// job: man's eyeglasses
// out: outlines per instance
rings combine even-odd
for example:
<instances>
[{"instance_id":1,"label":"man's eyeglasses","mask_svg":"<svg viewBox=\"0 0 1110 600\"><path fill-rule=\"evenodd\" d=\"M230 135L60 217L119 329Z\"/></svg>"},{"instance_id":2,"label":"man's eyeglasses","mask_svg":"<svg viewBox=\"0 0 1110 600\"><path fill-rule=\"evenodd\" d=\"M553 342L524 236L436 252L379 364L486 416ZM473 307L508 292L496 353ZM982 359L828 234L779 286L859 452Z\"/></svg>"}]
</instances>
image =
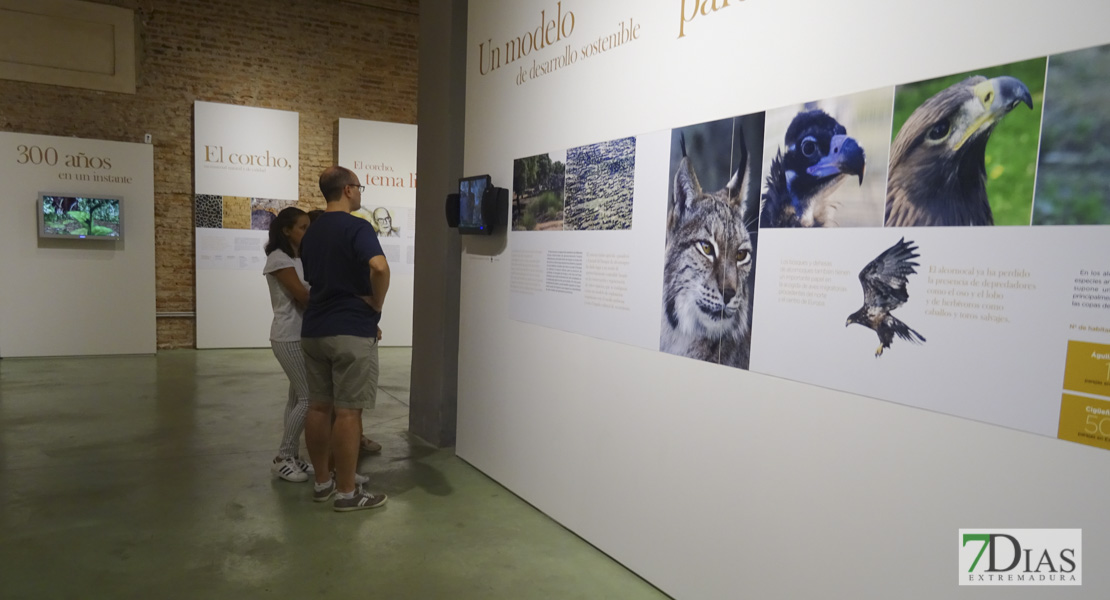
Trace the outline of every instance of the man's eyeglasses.
<instances>
[{"instance_id":1,"label":"man's eyeglasses","mask_svg":"<svg viewBox=\"0 0 1110 600\"><path fill-rule=\"evenodd\" d=\"M353 184L347 184L347 186L353 186L358 188L361 194L365 189L365 186L360 184L355 183Z\"/></svg>"}]
</instances>

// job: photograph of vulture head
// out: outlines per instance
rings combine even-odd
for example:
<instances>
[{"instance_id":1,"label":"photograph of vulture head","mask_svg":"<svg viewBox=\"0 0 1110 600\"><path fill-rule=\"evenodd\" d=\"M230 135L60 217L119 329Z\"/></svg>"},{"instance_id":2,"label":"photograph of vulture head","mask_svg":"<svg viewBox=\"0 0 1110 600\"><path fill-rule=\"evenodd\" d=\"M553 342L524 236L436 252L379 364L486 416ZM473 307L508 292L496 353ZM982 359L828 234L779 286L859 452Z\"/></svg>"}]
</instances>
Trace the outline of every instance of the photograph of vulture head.
<instances>
[{"instance_id":1,"label":"photograph of vulture head","mask_svg":"<svg viewBox=\"0 0 1110 600\"><path fill-rule=\"evenodd\" d=\"M845 126L821 109L797 112L786 131L783 148L779 149L770 165L762 198L760 222L761 227L819 227L829 225L836 207L831 195L845 179L857 180L862 186L866 162L864 150L854 138L849 136Z\"/></svg>"},{"instance_id":2,"label":"photograph of vulture head","mask_svg":"<svg viewBox=\"0 0 1110 600\"><path fill-rule=\"evenodd\" d=\"M884 251L862 269L858 276L865 296L862 308L848 316L845 325L859 324L875 331L881 343L875 352L876 357L882 356L884 350L890 347L895 336L914 343L924 343L926 339L890 313L907 302L909 298L907 287L908 275L916 273L917 264L913 259L919 257L916 245L903 239Z\"/></svg>"},{"instance_id":3,"label":"photograph of vulture head","mask_svg":"<svg viewBox=\"0 0 1110 600\"><path fill-rule=\"evenodd\" d=\"M1044 88L1044 58L993 69L1002 74L966 74L899 87L896 95L895 126L901 113L913 107L898 130L891 149L885 216L885 226L953 226L1009 224L1029 225L1032 205L1032 187L1035 176L1040 122L1040 105ZM998 127L1004 118L1007 125Z\"/></svg>"}]
</instances>

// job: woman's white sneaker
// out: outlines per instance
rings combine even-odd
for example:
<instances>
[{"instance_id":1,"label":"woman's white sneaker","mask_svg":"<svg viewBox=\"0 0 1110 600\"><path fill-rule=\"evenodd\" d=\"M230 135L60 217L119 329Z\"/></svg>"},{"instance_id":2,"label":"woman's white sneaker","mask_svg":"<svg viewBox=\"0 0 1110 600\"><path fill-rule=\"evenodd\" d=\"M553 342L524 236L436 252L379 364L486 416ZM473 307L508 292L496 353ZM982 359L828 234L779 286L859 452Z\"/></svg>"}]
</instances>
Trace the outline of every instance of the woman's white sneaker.
<instances>
[{"instance_id":1,"label":"woman's white sneaker","mask_svg":"<svg viewBox=\"0 0 1110 600\"><path fill-rule=\"evenodd\" d=\"M290 457L282 458L275 458L271 466L271 471L273 475L281 479L292 482L303 482L308 480L309 475L298 467L294 458Z\"/></svg>"}]
</instances>

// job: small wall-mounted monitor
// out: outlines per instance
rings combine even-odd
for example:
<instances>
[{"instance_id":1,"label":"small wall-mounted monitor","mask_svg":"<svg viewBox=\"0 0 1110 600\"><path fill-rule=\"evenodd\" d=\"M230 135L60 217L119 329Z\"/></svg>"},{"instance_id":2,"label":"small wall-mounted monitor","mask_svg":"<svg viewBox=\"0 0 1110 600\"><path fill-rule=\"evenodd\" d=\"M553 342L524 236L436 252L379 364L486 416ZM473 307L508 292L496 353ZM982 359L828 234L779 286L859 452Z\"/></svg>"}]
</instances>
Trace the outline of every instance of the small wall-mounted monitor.
<instances>
[{"instance_id":1,"label":"small wall-mounted monitor","mask_svg":"<svg viewBox=\"0 0 1110 600\"><path fill-rule=\"evenodd\" d=\"M496 221L496 195L489 175L480 175L459 179L459 216L458 227L460 234L491 234Z\"/></svg>"},{"instance_id":2,"label":"small wall-mounted monitor","mask_svg":"<svg viewBox=\"0 0 1110 600\"><path fill-rule=\"evenodd\" d=\"M40 238L68 239L88 239L121 240L123 235L123 222L122 199L118 197L104 196L83 196L40 193L37 201L38 231Z\"/></svg>"}]
</instances>

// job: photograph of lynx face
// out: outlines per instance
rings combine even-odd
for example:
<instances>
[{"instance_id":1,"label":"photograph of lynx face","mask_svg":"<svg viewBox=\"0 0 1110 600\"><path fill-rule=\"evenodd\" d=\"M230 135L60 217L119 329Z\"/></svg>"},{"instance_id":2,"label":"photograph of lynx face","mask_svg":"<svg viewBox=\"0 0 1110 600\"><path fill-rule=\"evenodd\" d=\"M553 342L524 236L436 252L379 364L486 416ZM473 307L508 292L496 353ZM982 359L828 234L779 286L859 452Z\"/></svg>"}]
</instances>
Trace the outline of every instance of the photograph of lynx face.
<instances>
[{"instance_id":1,"label":"photograph of lynx face","mask_svg":"<svg viewBox=\"0 0 1110 600\"><path fill-rule=\"evenodd\" d=\"M743 151L740 165L726 186L714 192L703 192L682 138L682 158L674 180L674 199L668 211L664 275L664 300L660 346L664 352L742 368L748 368L749 350L750 273L753 259L753 242L745 221L744 200L747 196L746 167L747 154Z\"/></svg>"}]
</instances>

